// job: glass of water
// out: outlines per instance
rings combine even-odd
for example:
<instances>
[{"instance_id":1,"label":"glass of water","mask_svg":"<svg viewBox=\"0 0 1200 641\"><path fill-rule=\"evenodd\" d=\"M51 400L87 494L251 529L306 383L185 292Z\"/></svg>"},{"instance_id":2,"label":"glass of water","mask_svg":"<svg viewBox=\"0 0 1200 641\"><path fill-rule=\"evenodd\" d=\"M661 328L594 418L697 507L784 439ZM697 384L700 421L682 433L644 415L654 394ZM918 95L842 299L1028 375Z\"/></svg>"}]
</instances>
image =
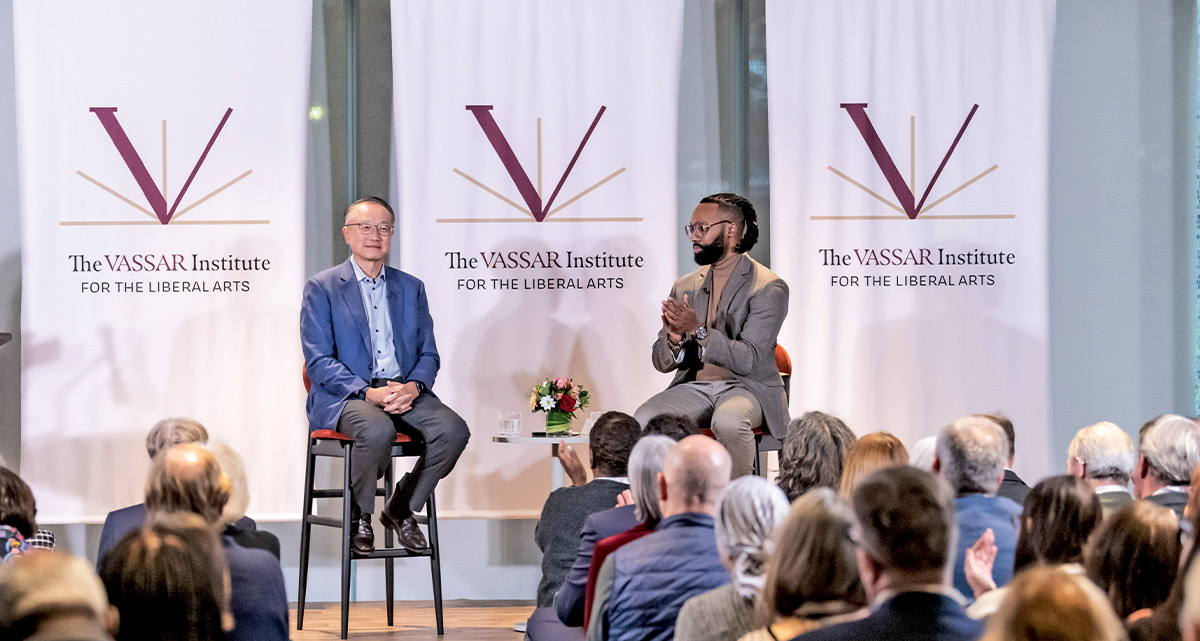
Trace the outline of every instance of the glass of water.
<instances>
[{"instance_id":1,"label":"glass of water","mask_svg":"<svg viewBox=\"0 0 1200 641\"><path fill-rule=\"evenodd\" d=\"M504 436L513 437L521 435L520 420L520 413L515 411L503 411L499 413L499 435Z\"/></svg>"}]
</instances>

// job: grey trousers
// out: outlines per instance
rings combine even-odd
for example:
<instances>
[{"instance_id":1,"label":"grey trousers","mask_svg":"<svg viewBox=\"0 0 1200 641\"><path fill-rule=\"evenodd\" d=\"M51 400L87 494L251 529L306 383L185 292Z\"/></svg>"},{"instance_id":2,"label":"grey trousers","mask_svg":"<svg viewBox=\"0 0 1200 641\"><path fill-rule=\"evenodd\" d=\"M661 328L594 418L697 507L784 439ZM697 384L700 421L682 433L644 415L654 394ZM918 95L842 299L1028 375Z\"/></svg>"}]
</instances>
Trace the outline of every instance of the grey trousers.
<instances>
[{"instance_id":1,"label":"grey trousers","mask_svg":"<svg viewBox=\"0 0 1200 641\"><path fill-rule=\"evenodd\" d=\"M405 491L412 491L408 507L415 512L421 510L439 481L450 473L469 440L470 432L464 420L434 396L425 392L416 398L410 411L400 415L393 415L364 400L350 400L339 417L338 430L354 438L351 473L352 491L356 505L364 513L369 514L374 511L376 483L391 464L391 449L397 432L424 440L426 449L409 475Z\"/></svg>"},{"instance_id":2,"label":"grey trousers","mask_svg":"<svg viewBox=\"0 0 1200 641\"><path fill-rule=\"evenodd\" d=\"M661 414L679 414L698 422L708 418L715 437L729 451L732 461L732 478L752 474L755 453L754 438L752 430L762 424L763 416L760 404L751 393L735 381L720 381L704 382L694 381L673 386L653 396L637 409L634 415L643 428L651 418Z\"/></svg>"}]
</instances>

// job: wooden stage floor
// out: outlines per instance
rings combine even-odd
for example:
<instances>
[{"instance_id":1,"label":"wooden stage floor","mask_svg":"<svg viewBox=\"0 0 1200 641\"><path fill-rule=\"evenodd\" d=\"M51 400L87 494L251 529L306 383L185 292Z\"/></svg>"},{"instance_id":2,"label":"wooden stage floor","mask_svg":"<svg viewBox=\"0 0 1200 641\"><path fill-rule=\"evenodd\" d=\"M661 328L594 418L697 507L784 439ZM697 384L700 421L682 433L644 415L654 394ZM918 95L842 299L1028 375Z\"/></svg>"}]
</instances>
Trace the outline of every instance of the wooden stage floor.
<instances>
[{"instance_id":1,"label":"wooden stage floor","mask_svg":"<svg viewBox=\"0 0 1200 641\"><path fill-rule=\"evenodd\" d=\"M513 631L513 623L526 620L535 607L534 601L492 601L446 600L443 607L445 635L438 638L432 601L396 601L394 613L394 627L386 626L386 605L383 601L350 603L349 626L349 639L356 641L404 640L409 641L480 641L484 640L521 641L525 634ZM305 606L305 630L296 630L296 607L292 602L290 610L291 637L293 641L335 641L340 639L340 603L310 603Z\"/></svg>"}]
</instances>

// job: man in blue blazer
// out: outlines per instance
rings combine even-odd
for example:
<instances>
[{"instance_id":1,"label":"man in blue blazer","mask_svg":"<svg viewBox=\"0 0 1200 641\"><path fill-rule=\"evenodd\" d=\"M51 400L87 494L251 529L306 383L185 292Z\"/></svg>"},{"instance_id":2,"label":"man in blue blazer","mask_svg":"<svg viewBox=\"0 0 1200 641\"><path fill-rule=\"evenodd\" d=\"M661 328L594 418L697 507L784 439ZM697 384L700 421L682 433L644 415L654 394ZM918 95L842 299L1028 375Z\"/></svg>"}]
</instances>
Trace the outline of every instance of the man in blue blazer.
<instances>
[{"instance_id":1,"label":"man in blue blazer","mask_svg":"<svg viewBox=\"0 0 1200 641\"><path fill-rule=\"evenodd\" d=\"M342 232L352 254L348 261L319 273L305 284L300 329L306 374L312 383L306 403L311 430L334 429L355 438L351 482L354 499L352 542L357 551L368 552L375 548L371 522L377 481L391 464L391 446L398 431L424 440L427 449L412 471L400 480L380 516L380 522L397 532L399 544L413 551L428 547L413 515L431 497L437 482L451 471L470 438L466 422L431 393L440 362L424 287L420 279L385 265L394 230L395 214L384 200L372 197L359 200L347 209Z\"/></svg>"}]
</instances>

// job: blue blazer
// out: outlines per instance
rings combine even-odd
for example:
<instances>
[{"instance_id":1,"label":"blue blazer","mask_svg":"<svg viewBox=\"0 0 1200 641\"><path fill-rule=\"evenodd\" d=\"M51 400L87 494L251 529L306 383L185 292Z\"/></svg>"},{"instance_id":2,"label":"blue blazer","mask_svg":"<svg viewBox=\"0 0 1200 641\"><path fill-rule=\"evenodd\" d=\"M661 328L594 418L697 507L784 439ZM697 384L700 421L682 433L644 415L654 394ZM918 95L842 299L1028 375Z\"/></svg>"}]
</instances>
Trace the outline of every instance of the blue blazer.
<instances>
[{"instance_id":1,"label":"blue blazer","mask_svg":"<svg viewBox=\"0 0 1200 641\"><path fill-rule=\"evenodd\" d=\"M362 294L351 263L352 256L346 262L318 273L305 284L300 321L300 331L306 374L312 383L306 406L311 430L336 428L339 416L348 400L361 397L372 379L372 345ZM432 390L440 362L434 339L433 327L423 283L419 279L386 265L384 269L396 357L404 382L421 382L427 390Z\"/></svg>"},{"instance_id":2,"label":"blue blazer","mask_svg":"<svg viewBox=\"0 0 1200 641\"><path fill-rule=\"evenodd\" d=\"M993 578L998 586L1005 586L1012 580L1016 545L1022 508L1012 500L998 496L988 496L981 494L972 494L957 497L955 518L958 531L958 540L954 559L955 565L953 579L954 587L968 599L973 599L973 593L965 576L965 552L989 528L993 530L997 552L993 568Z\"/></svg>"},{"instance_id":3,"label":"blue blazer","mask_svg":"<svg viewBox=\"0 0 1200 641\"><path fill-rule=\"evenodd\" d=\"M126 535L142 527L147 518L147 510L144 503L130 506L113 511L108 514L102 529L97 556L97 569L100 569L105 558ZM242 533L256 532L256 522L248 517L244 516L230 528ZM266 532L257 534L274 539L274 549L262 547L273 552L275 557L279 559L279 544L277 538Z\"/></svg>"}]
</instances>

